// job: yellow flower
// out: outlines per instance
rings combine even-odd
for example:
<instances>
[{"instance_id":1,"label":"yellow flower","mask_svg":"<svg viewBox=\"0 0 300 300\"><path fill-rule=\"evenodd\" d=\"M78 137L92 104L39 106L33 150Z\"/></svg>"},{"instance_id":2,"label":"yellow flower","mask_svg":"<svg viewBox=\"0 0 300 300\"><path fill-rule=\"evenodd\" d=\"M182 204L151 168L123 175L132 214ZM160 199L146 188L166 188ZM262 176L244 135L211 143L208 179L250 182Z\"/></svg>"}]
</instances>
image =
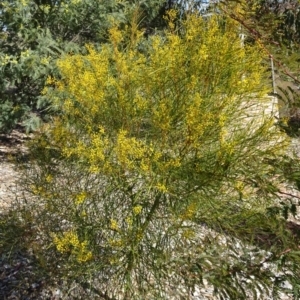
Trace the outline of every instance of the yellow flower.
<instances>
[{"instance_id":1,"label":"yellow flower","mask_svg":"<svg viewBox=\"0 0 300 300\"><path fill-rule=\"evenodd\" d=\"M43 57L41 60L41 64L48 65L49 63L49 59L47 57Z\"/></svg>"},{"instance_id":2,"label":"yellow flower","mask_svg":"<svg viewBox=\"0 0 300 300\"><path fill-rule=\"evenodd\" d=\"M136 205L138 206L133 207L133 212L135 215L139 215L140 214L142 210L142 206L140 205Z\"/></svg>"},{"instance_id":3,"label":"yellow flower","mask_svg":"<svg viewBox=\"0 0 300 300\"><path fill-rule=\"evenodd\" d=\"M235 188L238 192L242 192L244 189L244 183L241 181L237 181L235 184L234 188L235 186Z\"/></svg>"},{"instance_id":4,"label":"yellow flower","mask_svg":"<svg viewBox=\"0 0 300 300\"><path fill-rule=\"evenodd\" d=\"M46 85L50 85L55 83L55 79L53 77L49 76L48 76L45 83Z\"/></svg>"},{"instance_id":5,"label":"yellow flower","mask_svg":"<svg viewBox=\"0 0 300 300\"><path fill-rule=\"evenodd\" d=\"M34 195L42 195L44 192L44 188L42 186L32 185L31 186L31 190Z\"/></svg>"},{"instance_id":6,"label":"yellow flower","mask_svg":"<svg viewBox=\"0 0 300 300\"><path fill-rule=\"evenodd\" d=\"M191 229L186 229L185 231L184 229L183 236L184 238L189 239L193 238L195 235L195 231Z\"/></svg>"},{"instance_id":7,"label":"yellow flower","mask_svg":"<svg viewBox=\"0 0 300 300\"><path fill-rule=\"evenodd\" d=\"M30 53L28 49L26 51L22 51L21 53L21 57L24 58L26 58L30 56Z\"/></svg>"},{"instance_id":8,"label":"yellow flower","mask_svg":"<svg viewBox=\"0 0 300 300\"><path fill-rule=\"evenodd\" d=\"M114 27L109 30L110 38L110 39L115 45L120 43L123 39L123 35L122 32L115 27Z\"/></svg>"},{"instance_id":9,"label":"yellow flower","mask_svg":"<svg viewBox=\"0 0 300 300\"><path fill-rule=\"evenodd\" d=\"M113 219L111 219L110 222L110 228L113 230L118 231L119 229L119 227L117 221Z\"/></svg>"},{"instance_id":10,"label":"yellow flower","mask_svg":"<svg viewBox=\"0 0 300 300\"><path fill-rule=\"evenodd\" d=\"M91 250L90 252L87 248L88 242L86 241L80 242L76 232L72 230L65 232L60 236L56 234L52 233L52 238L53 242L56 247L57 250L62 253L66 253L71 252L71 254L75 257L78 262L85 262L91 260L93 256Z\"/></svg>"},{"instance_id":11,"label":"yellow flower","mask_svg":"<svg viewBox=\"0 0 300 300\"><path fill-rule=\"evenodd\" d=\"M87 193L84 191L80 192L80 193L76 195L75 203L78 205L82 204L85 200L87 197Z\"/></svg>"},{"instance_id":12,"label":"yellow flower","mask_svg":"<svg viewBox=\"0 0 300 300\"><path fill-rule=\"evenodd\" d=\"M159 192L167 193L168 191L165 185L161 183L158 183L156 186L157 190L161 191Z\"/></svg>"},{"instance_id":13,"label":"yellow flower","mask_svg":"<svg viewBox=\"0 0 300 300\"><path fill-rule=\"evenodd\" d=\"M53 176L50 174L48 174L45 179L47 183L51 183L53 180Z\"/></svg>"},{"instance_id":14,"label":"yellow flower","mask_svg":"<svg viewBox=\"0 0 300 300\"><path fill-rule=\"evenodd\" d=\"M125 220L129 227L131 227L133 223L133 221L131 217L127 217L126 220Z\"/></svg>"},{"instance_id":15,"label":"yellow flower","mask_svg":"<svg viewBox=\"0 0 300 300\"><path fill-rule=\"evenodd\" d=\"M110 239L108 242L111 247L116 247L118 248L123 246L124 244L124 242L120 239Z\"/></svg>"},{"instance_id":16,"label":"yellow flower","mask_svg":"<svg viewBox=\"0 0 300 300\"><path fill-rule=\"evenodd\" d=\"M117 156L118 160L118 161L122 166L127 168L130 169L134 168L135 163L137 160L141 160L146 153L146 147L141 142L134 138L130 138L126 137L127 133L125 130L121 130L118 135L117 139L117 143L115 147L115 152Z\"/></svg>"},{"instance_id":17,"label":"yellow flower","mask_svg":"<svg viewBox=\"0 0 300 300\"><path fill-rule=\"evenodd\" d=\"M192 219L196 213L197 207L196 202L191 202L193 203L189 204L185 210L181 215L181 217L183 220Z\"/></svg>"}]
</instances>

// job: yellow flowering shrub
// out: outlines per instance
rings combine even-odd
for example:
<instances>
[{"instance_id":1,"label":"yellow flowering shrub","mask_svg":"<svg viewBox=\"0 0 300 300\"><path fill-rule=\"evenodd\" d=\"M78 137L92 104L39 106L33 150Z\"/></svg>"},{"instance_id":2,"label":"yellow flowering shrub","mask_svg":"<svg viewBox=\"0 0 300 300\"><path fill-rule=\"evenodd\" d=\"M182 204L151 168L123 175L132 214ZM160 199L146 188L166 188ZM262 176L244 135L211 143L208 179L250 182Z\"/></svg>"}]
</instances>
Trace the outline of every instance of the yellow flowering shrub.
<instances>
[{"instance_id":1,"label":"yellow flowering shrub","mask_svg":"<svg viewBox=\"0 0 300 300\"><path fill-rule=\"evenodd\" d=\"M193 285L202 285L200 277L204 274L212 285L223 263L242 249L230 252L236 246L232 241L234 229L249 243L255 240L251 232L257 232L257 219L274 201L273 179L275 170L269 162L283 152L288 142L274 124L273 116L265 115L255 122L256 114L246 122L244 116L249 114L247 106L265 101L268 90L263 79L266 75L259 46L253 45L241 46L238 25L232 20L217 16L205 19L195 14L190 15L178 25L175 11L171 11L166 18L170 28L161 35L154 35L146 39L136 27L132 26L129 43L125 38L128 34L128 27L122 30L116 25L109 30L110 40L98 49L86 44L87 55L67 55L57 63L62 77L48 79L48 83L55 87L55 94L47 93L62 113L43 128L32 145L34 175L27 180L35 182L32 192L52 207L48 231L52 232L52 242L60 253L70 252L78 261L91 263L91 272L98 274L99 286L114 298L123 293L125 299L169 299L166 295L169 284L182 285L188 273L194 281ZM214 238L212 231L204 232L203 227L231 234L226 243L220 238ZM258 221L275 231L272 221L263 215ZM246 267L234 280L242 280L248 271L254 276L253 269ZM195 272L196 264L201 264L203 272L201 276ZM251 221L244 224L239 216L246 217ZM42 199L46 192L52 196ZM65 225L73 230L66 232Z\"/></svg>"}]
</instances>

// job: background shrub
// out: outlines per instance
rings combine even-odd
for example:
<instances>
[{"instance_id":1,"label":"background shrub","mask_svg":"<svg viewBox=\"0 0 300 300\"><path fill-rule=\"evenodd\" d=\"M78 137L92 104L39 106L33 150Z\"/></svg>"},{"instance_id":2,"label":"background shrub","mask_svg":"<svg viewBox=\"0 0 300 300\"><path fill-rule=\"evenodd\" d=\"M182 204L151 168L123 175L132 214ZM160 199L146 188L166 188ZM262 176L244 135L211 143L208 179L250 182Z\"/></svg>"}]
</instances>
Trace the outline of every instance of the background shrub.
<instances>
[{"instance_id":1,"label":"background shrub","mask_svg":"<svg viewBox=\"0 0 300 300\"><path fill-rule=\"evenodd\" d=\"M65 54L76 53L81 53L85 52L84 43L99 45L107 40L107 30L112 22L119 22L124 27L128 22L132 13L140 6L141 18L151 31L152 26L156 27L155 17L159 14L164 6L164 1L160 0L148 1L107 1L75 0L52 1L16 0L18 1L2 1L0 5L1 12L0 17L0 91L0 132L4 133L14 129L17 123L21 123L28 131L36 130L42 121L48 121L54 111L50 109L50 99L41 95L47 76L58 75L56 60Z\"/></svg>"}]
</instances>

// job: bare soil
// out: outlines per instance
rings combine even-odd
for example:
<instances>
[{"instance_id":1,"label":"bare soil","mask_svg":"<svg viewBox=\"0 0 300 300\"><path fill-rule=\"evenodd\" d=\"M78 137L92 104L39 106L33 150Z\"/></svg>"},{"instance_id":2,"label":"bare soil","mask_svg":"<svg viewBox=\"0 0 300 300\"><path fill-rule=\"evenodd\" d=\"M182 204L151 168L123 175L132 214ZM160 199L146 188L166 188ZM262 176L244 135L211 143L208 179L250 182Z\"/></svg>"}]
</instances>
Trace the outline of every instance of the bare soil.
<instances>
[{"instance_id":1,"label":"bare soil","mask_svg":"<svg viewBox=\"0 0 300 300\"><path fill-rule=\"evenodd\" d=\"M6 135L2 134L0 136L0 214L6 208L8 208L16 197L21 196L17 188L18 186L19 175L17 170L18 168L18 159L25 156L27 153L26 141L32 137L32 134L28 135L20 130L13 130L10 134Z\"/></svg>"}]
</instances>

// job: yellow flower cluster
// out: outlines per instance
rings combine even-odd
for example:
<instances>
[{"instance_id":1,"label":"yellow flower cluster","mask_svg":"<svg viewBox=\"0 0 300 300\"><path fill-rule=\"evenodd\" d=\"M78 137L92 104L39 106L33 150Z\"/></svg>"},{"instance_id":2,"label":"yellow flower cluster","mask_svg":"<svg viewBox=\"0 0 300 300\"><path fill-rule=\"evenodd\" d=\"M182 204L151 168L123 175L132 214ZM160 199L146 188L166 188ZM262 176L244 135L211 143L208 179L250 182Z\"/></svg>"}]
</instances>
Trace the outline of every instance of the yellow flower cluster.
<instances>
[{"instance_id":1,"label":"yellow flower cluster","mask_svg":"<svg viewBox=\"0 0 300 300\"><path fill-rule=\"evenodd\" d=\"M39 8L46 14L48 14L51 8L50 5L40 5Z\"/></svg>"},{"instance_id":2,"label":"yellow flower cluster","mask_svg":"<svg viewBox=\"0 0 300 300\"><path fill-rule=\"evenodd\" d=\"M177 10L173 9L169 10L164 18L164 19L168 21L168 25L170 29L170 30L174 30L175 28L175 20L178 13Z\"/></svg>"},{"instance_id":3,"label":"yellow flower cluster","mask_svg":"<svg viewBox=\"0 0 300 300\"><path fill-rule=\"evenodd\" d=\"M75 201L76 205L80 205L81 204L85 201L87 197L87 193L84 191L80 192L80 193L76 195Z\"/></svg>"},{"instance_id":4,"label":"yellow flower cluster","mask_svg":"<svg viewBox=\"0 0 300 300\"><path fill-rule=\"evenodd\" d=\"M51 78L47 79L48 84L55 84L59 90L69 95L61 102L63 111L75 118L81 128L79 140L74 132L74 144L68 137L63 152L67 157L74 155L88 162L90 172L112 172L117 166L129 170L138 170L146 174L152 173L154 165L165 172L175 166L180 167L182 159L173 155L163 159L161 154L165 148L174 147L174 141L179 141L176 145L182 155L188 155L188 151L202 151L209 139L213 139L216 120L220 122L219 140L229 152L234 151L231 143L224 143L227 138L227 121L221 120L228 117L232 121L232 116L242 99L232 96L260 91L260 81L264 70L258 62L260 56L256 48L242 48L237 32L237 24L231 20L226 20L226 30L220 28L218 16L214 16L206 20L196 15L190 15L183 23L186 33L180 36L172 30L166 32L166 38L152 36L149 41L151 50L145 56L132 42L124 52L119 45L124 42L124 33L115 26L110 29L110 44L104 45L99 52L91 45L87 45L88 54L84 56L80 55L71 55L57 62L64 79L56 82ZM172 29L177 12L171 10L166 17ZM108 128L110 132L102 133L97 129L97 125ZM142 36L136 34L137 43L142 40ZM149 144L154 141L155 151ZM65 126L63 119L59 126Z\"/></svg>"},{"instance_id":5,"label":"yellow flower cluster","mask_svg":"<svg viewBox=\"0 0 300 300\"><path fill-rule=\"evenodd\" d=\"M162 183L158 183L156 186L157 190L163 193L167 193L168 191L167 187Z\"/></svg>"},{"instance_id":6,"label":"yellow flower cluster","mask_svg":"<svg viewBox=\"0 0 300 300\"><path fill-rule=\"evenodd\" d=\"M129 228L130 230L133 224L133 221L132 217L127 217L125 220L125 221L127 224Z\"/></svg>"},{"instance_id":7,"label":"yellow flower cluster","mask_svg":"<svg viewBox=\"0 0 300 300\"><path fill-rule=\"evenodd\" d=\"M197 206L196 202L191 202L193 203L189 204L185 210L181 215L181 219L186 220L188 220L193 218L197 211Z\"/></svg>"},{"instance_id":8,"label":"yellow flower cluster","mask_svg":"<svg viewBox=\"0 0 300 300\"><path fill-rule=\"evenodd\" d=\"M119 248L123 246L124 244L124 242L120 239L111 239L108 241L110 246L113 247Z\"/></svg>"},{"instance_id":9,"label":"yellow flower cluster","mask_svg":"<svg viewBox=\"0 0 300 300\"><path fill-rule=\"evenodd\" d=\"M183 231L183 237L187 239L190 239L195 237L195 231L193 229L189 229L189 228Z\"/></svg>"},{"instance_id":10,"label":"yellow flower cluster","mask_svg":"<svg viewBox=\"0 0 300 300\"><path fill-rule=\"evenodd\" d=\"M52 236L53 242L56 247L57 250L62 253L70 253L75 256L76 260L79 262L85 262L91 260L93 256L91 251L88 250L87 245L88 247L88 242L86 241L80 242L76 232L75 232L71 230L71 231L64 232L63 235L59 236L56 234L52 234Z\"/></svg>"},{"instance_id":11,"label":"yellow flower cluster","mask_svg":"<svg viewBox=\"0 0 300 300\"><path fill-rule=\"evenodd\" d=\"M116 27L114 27L109 30L110 38L110 39L115 47L116 46L123 40L123 35L121 31Z\"/></svg>"},{"instance_id":12,"label":"yellow flower cluster","mask_svg":"<svg viewBox=\"0 0 300 300\"><path fill-rule=\"evenodd\" d=\"M47 57L42 57L41 60L41 64L46 65L50 64L49 63L49 58Z\"/></svg>"},{"instance_id":13,"label":"yellow flower cluster","mask_svg":"<svg viewBox=\"0 0 300 300\"><path fill-rule=\"evenodd\" d=\"M3 66L7 65L9 63L16 64L18 63L17 60L14 59L14 56L10 56L6 54L5 56L0 57L0 65Z\"/></svg>"},{"instance_id":14,"label":"yellow flower cluster","mask_svg":"<svg viewBox=\"0 0 300 300\"><path fill-rule=\"evenodd\" d=\"M113 219L111 219L110 222L110 228L115 231L119 231L119 227L117 221Z\"/></svg>"},{"instance_id":15,"label":"yellow flower cluster","mask_svg":"<svg viewBox=\"0 0 300 300\"><path fill-rule=\"evenodd\" d=\"M140 205L135 206L133 207L133 211L134 215L139 215L140 214L142 210L142 206Z\"/></svg>"},{"instance_id":16,"label":"yellow flower cluster","mask_svg":"<svg viewBox=\"0 0 300 300\"><path fill-rule=\"evenodd\" d=\"M38 185L34 184L32 185L31 186L31 191L34 195L39 196L45 198L49 198L51 197L51 193L49 192L45 186L41 185Z\"/></svg>"},{"instance_id":17,"label":"yellow flower cluster","mask_svg":"<svg viewBox=\"0 0 300 300\"><path fill-rule=\"evenodd\" d=\"M49 174L45 177L45 181L48 183L51 183L53 180L53 176L50 174Z\"/></svg>"},{"instance_id":18,"label":"yellow flower cluster","mask_svg":"<svg viewBox=\"0 0 300 300\"><path fill-rule=\"evenodd\" d=\"M126 169L131 169L135 166L134 165L137 160L141 160L144 156L147 150L145 146L141 142L134 138L127 137L127 132L123 130L121 130L118 135L117 138L115 150L116 155L119 163Z\"/></svg>"},{"instance_id":19,"label":"yellow flower cluster","mask_svg":"<svg viewBox=\"0 0 300 300\"><path fill-rule=\"evenodd\" d=\"M245 184L241 181L239 179L237 182L236 180L235 186L234 186L237 191L241 193L243 192Z\"/></svg>"},{"instance_id":20,"label":"yellow flower cluster","mask_svg":"<svg viewBox=\"0 0 300 300\"><path fill-rule=\"evenodd\" d=\"M30 52L27 48L27 50L21 52L21 58L26 58L30 56Z\"/></svg>"}]
</instances>

